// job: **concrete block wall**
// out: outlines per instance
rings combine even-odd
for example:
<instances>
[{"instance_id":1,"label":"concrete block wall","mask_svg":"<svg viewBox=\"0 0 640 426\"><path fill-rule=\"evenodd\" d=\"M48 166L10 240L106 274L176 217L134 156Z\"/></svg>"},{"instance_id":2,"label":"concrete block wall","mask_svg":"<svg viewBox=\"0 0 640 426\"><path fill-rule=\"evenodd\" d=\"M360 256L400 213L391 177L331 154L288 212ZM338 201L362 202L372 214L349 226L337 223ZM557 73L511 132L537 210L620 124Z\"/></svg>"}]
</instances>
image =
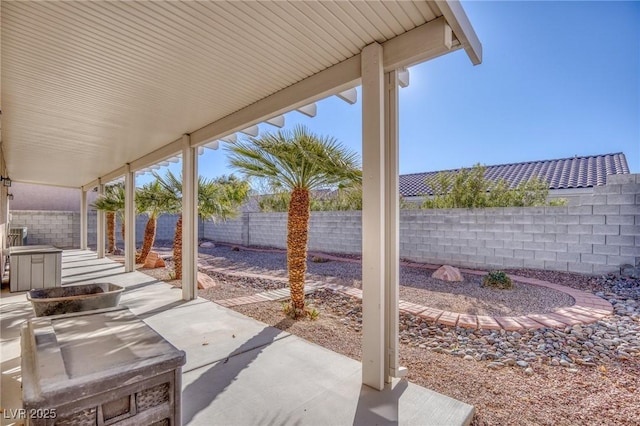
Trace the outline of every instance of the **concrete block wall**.
<instances>
[{"instance_id":1,"label":"concrete block wall","mask_svg":"<svg viewBox=\"0 0 640 426\"><path fill-rule=\"evenodd\" d=\"M27 226L27 243L30 245L54 245L61 248L78 248L80 232L79 213L70 212L48 211L12 211L10 227Z\"/></svg>"},{"instance_id":2,"label":"concrete block wall","mask_svg":"<svg viewBox=\"0 0 640 426\"><path fill-rule=\"evenodd\" d=\"M63 211L11 211L12 218L11 226L27 226L27 244L32 245L52 245L62 248L80 248L80 213ZM178 215L161 215L158 220L156 231L156 241L173 241ZM94 250L96 246L97 222L97 213L91 210L88 214L88 246ZM141 245L147 220L147 215L138 215L136 219L136 239L137 245ZM120 220L116 224L116 239L118 247L123 248ZM202 229L201 237L205 229Z\"/></svg>"},{"instance_id":3,"label":"concrete block wall","mask_svg":"<svg viewBox=\"0 0 640 426\"><path fill-rule=\"evenodd\" d=\"M163 214L158 217L156 227L156 241L173 241L175 233L175 228L179 215L175 214ZM136 217L135 231L137 247L141 245L144 238L144 232L148 219L147 215L141 214ZM121 223L119 219L116 219L116 243L121 249L124 245L122 238Z\"/></svg>"},{"instance_id":4,"label":"concrete block wall","mask_svg":"<svg viewBox=\"0 0 640 426\"><path fill-rule=\"evenodd\" d=\"M551 207L473 209L409 210L400 213L400 255L403 259L439 264L443 263L471 267L510 268L531 268L596 274L618 271L621 264L637 264L640 260L640 174L609 175L607 185L594 188L593 192L572 200L569 206ZM229 221L223 224L206 224L204 238L238 244L286 248L286 213L250 213L235 221ZM361 253L361 212L311 212L309 249L337 253ZM248 230L248 235L240 232L243 227Z\"/></svg>"},{"instance_id":5,"label":"concrete block wall","mask_svg":"<svg viewBox=\"0 0 640 426\"><path fill-rule=\"evenodd\" d=\"M552 207L474 209L403 210L400 215L400 256L404 259L438 264L445 263L459 266L501 268L532 268L596 274L619 271L620 265L640 263L640 174L609 175L607 185L594 188L593 193L582 195L568 206ZM240 218L218 223L200 223L200 236L210 240L235 244L286 248L287 213L244 213ZM311 212L309 250L337 253L362 253L361 212ZM28 244L51 244L65 248L79 247L79 213L73 212L12 211L12 226L28 226ZM161 215L157 229L157 240L172 241L178 215ZM147 218L142 214L136 221L136 238L139 246L142 240ZM91 212L89 218L89 245L95 247L95 212Z\"/></svg>"}]
</instances>

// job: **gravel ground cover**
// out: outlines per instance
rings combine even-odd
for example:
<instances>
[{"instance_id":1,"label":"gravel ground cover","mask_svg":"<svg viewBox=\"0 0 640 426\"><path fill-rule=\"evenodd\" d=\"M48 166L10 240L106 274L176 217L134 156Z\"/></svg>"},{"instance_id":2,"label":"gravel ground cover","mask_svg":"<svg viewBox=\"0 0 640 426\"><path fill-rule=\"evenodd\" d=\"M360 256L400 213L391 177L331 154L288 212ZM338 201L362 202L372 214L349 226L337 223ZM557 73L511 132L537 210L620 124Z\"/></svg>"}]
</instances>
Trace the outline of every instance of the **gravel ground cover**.
<instances>
[{"instance_id":1,"label":"gravel ground cover","mask_svg":"<svg viewBox=\"0 0 640 426\"><path fill-rule=\"evenodd\" d=\"M481 287L482 277L463 273L465 281L460 283L444 282L431 278L432 270L402 266L400 270L400 299L430 307L462 313L478 315L511 316L550 312L557 308L572 305L575 301L567 294L551 289L515 282L513 290L499 290ZM286 255L280 252L276 253L245 250L234 251L230 246L217 246L213 248L200 249L201 260L222 270L286 277ZM308 261L308 279L334 283L361 288L361 264L337 261L319 262Z\"/></svg>"},{"instance_id":2,"label":"gravel ground cover","mask_svg":"<svg viewBox=\"0 0 640 426\"><path fill-rule=\"evenodd\" d=\"M615 314L591 325L517 332L472 330L433 325L411 315L402 315L400 319L401 340L400 355L401 363L409 369L408 380L475 406L477 411L473 425L640 425L640 280L612 275L601 277L592 277L560 272L528 270L509 270L513 274L546 280L593 293L610 301ZM357 360L361 359L361 304L357 300L324 289L306 299L321 312L318 320L292 321L282 314L280 302L267 302L235 307L235 310ZM232 252L230 248L217 247L200 259L209 261L212 255L220 268L241 271L247 266L255 273L285 276L285 258L281 253ZM214 277L220 284L209 293L201 291L201 295L211 300L226 298L235 292L255 293L264 286L284 284L270 280L245 280L220 273ZM359 264L337 262L317 263L309 262L310 275L327 281L342 280L341 284L359 282ZM425 291L414 282L413 286L402 287L413 291ZM421 271L423 279L432 271Z\"/></svg>"}]
</instances>

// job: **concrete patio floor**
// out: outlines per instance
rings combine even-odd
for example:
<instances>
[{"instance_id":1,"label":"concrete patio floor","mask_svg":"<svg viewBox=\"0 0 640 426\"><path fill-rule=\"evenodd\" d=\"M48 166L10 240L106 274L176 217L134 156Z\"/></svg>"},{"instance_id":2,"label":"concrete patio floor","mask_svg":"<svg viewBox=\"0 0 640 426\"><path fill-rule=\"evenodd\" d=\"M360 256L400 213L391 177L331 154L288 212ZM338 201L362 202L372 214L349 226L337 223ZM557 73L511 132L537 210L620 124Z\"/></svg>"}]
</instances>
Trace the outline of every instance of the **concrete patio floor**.
<instances>
[{"instance_id":1,"label":"concrete patio floor","mask_svg":"<svg viewBox=\"0 0 640 426\"><path fill-rule=\"evenodd\" d=\"M68 250L63 253L62 285L95 282L110 282L127 287L120 301L176 347L187 352L187 362L183 369L182 419L184 424L199 425L352 425L379 425L396 424L419 425L462 425L470 423L474 407L405 381L396 381L381 393L361 385L361 363L201 298L189 302L181 301L181 291L140 272L125 273L121 265L108 259L98 259L93 251ZM20 375L20 324L34 315L24 293L10 293L5 288L0 296L0 348L2 379L0 392L1 406L5 411L21 407ZM5 415L1 415L2 424L16 424Z\"/></svg>"}]
</instances>

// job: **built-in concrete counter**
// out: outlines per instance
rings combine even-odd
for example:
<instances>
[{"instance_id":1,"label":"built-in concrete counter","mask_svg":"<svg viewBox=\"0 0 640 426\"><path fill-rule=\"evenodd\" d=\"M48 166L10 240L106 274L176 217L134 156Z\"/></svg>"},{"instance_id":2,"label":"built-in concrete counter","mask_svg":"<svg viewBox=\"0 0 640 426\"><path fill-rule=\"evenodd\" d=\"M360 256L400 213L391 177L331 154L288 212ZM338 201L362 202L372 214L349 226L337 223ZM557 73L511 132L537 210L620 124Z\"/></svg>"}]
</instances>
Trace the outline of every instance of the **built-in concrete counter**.
<instances>
[{"instance_id":1,"label":"built-in concrete counter","mask_svg":"<svg viewBox=\"0 0 640 426\"><path fill-rule=\"evenodd\" d=\"M23 404L31 425L61 424L138 425L164 424L179 425L181 420L181 368L185 361L185 353L177 349L124 307L31 319L22 328L22 342Z\"/></svg>"}]
</instances>

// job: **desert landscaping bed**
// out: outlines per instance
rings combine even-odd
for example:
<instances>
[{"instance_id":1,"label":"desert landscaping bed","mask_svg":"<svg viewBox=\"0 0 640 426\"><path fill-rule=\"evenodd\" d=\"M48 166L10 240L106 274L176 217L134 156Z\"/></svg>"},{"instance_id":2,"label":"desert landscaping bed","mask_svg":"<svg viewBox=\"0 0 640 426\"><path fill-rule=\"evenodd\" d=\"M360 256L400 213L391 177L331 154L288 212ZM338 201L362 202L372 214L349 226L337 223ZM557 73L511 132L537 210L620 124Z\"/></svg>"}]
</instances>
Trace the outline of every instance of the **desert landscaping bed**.
<instances>
[{"instance_id":1,"label":"desert landscaping bed","mask_svg":"<svg viewBox=\"0 0 640 426\"><path fill-rule=\"evenodd\" d=\"M615 276L595 277L549 271L513 270L508 272L526 277L537 278L593 293L610 301L614 308L614 314L593 324L555 329L546 328L519 332L465 329L433 324L412 315L401 314L401 363L409 369L408 380L473 405L477 408L474 425L606 425L610 424L631 425L640 424L639 378L640 368L640 280ZM280 302L265 302L233 307L239 312L355 359L361 359L361 303L356 299L323 289L308 297L307 301L320 311L318 320L292 321L282 313ZM234 251L227 247L217 247L201 252L200 261L227 271L242 271L246 265L254 273L281 278L286 276L284 254ZM460 298L472 309L482 309L481 303L488 303L477 295L471 297L428 286L430 271L403 268L401 276L401 296L413 301L418 297L424 297L423 304L435 300L431 292L437 294L441 309L452 309L446 303L463 308ZM219 285L211 289L199 291L200 296L213 301L253 294L287 285L281 280L249 278L208 270ZM359 286L359 264L332 261L324 263L309 262L310 278ZM567 295L558 292L543 303L551 309L567 302ZM150 272L162 280L163 269ZM526 296L518 296L515 300L526 300ZM423 292L413 297L411 292ZM465 276L468 281L478 278Z\"/></svg>"}]
</instances>

